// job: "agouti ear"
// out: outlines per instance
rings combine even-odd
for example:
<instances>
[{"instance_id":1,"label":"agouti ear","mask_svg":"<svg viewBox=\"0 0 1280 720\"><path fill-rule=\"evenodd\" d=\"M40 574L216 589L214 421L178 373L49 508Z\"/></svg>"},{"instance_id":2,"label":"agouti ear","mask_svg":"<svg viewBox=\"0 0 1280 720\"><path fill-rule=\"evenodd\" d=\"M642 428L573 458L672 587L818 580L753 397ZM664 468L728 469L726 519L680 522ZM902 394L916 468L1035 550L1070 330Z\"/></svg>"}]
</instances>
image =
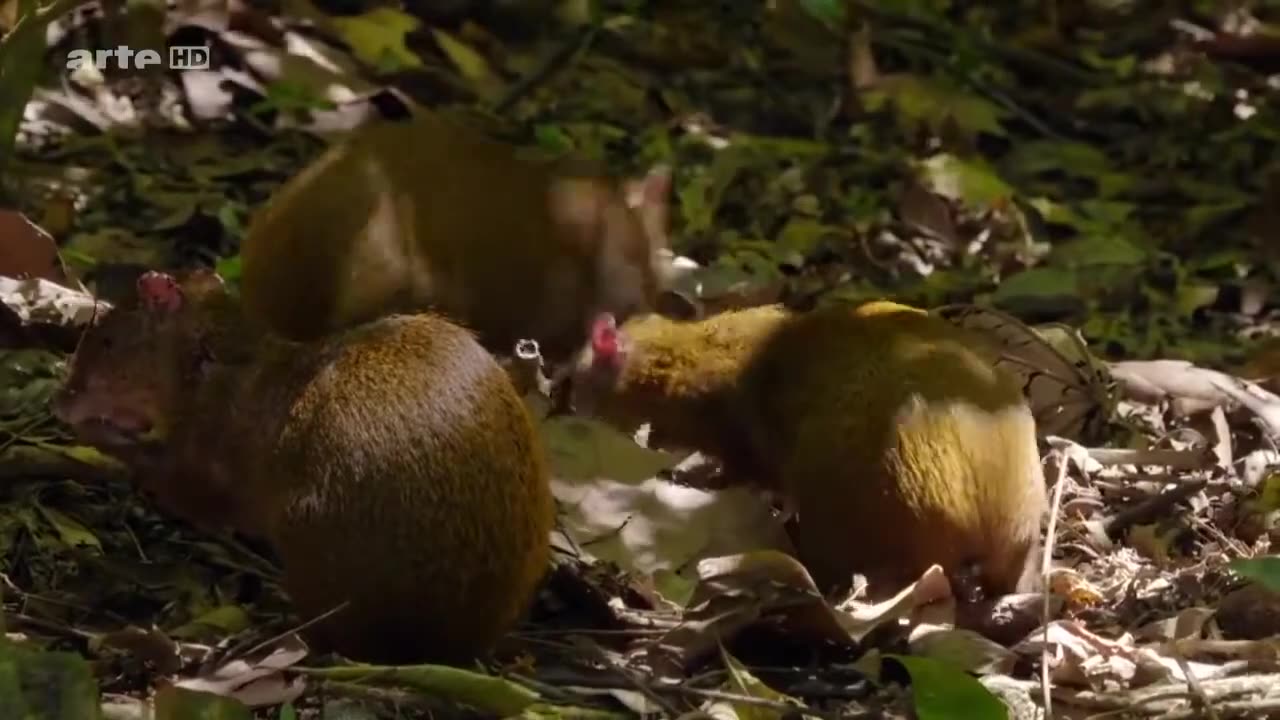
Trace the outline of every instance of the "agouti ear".
<instances>
[{"instance_id":1,"label":"agouti ear","mask_svg":"<svg viewBox=\"0 0 1280 720\"><path fill-rule=\"evenodd\" d=\"M225 283L217 273L208 269L197 269L188 273L181 283L181 290L184 296L196 300L206 299L211 296L225 294L226 290Z\"/></svg>"},{"instance_id":2,"label":"agouti ear","mask_svg":"<svg viewBox=\"0 0 1280 720\"><path fill-rule=\"evenodd\" d=\"M627 181L625 185L627 202L629 207L636 209L647 206L666 206L671 188L671 169L665 165L656 165L642 178Z\"/></svg>"},{"instance_id":3,"label":"agouti ear","mask_svg":"<svg viewBox=\"0 0 1280 720\"><path fill-rule=\"evenodd\" d=\"M657 253L669 246L668 234L669 220L670 196L672 185L672 173L667 165L657 165L650 170L645 177L626 181L624 189L627 206L640 218L653 252Z\"/></svg>"},{"instance_id":4,"label":"agouti ear","mask_svg":"<svg viewBox=\"0 0 1280 720\"><path fill-rule=\"evenodd\" d=\"M136 285L138 300L142 307L150 311L164 313L173 312L182 307L184 300L183 292L178 283L172 276L161 272L151 271L145 273L138 278Z\"/></svg>"}]
</instances>

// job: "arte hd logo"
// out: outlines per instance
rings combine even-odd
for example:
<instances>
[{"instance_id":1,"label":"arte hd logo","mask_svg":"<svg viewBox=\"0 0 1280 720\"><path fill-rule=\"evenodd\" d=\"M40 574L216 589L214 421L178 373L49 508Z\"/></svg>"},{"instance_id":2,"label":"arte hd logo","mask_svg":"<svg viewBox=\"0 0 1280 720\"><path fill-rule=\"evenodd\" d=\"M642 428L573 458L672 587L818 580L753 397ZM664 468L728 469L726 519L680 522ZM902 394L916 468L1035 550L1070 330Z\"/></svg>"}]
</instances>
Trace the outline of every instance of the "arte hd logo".
<instances>
[{"instance_id":1,"label":"arte hd logo","mask_svg":"<svg viewBox=\"0 0 1280 720\"><path fill-rule=\"evenodd\" d=\"M122 45L114 48L90 50L86 49L76 49L69 52L66 68L72 72L90 64L99 70L119 69L144 69L148 67L161 64L162 58L158 51L151 49L136 50ZM174 70L207 70L210 66L210 48L206 46L175 46L168 47L168 68Z\"/></svg>"}]
</instances>

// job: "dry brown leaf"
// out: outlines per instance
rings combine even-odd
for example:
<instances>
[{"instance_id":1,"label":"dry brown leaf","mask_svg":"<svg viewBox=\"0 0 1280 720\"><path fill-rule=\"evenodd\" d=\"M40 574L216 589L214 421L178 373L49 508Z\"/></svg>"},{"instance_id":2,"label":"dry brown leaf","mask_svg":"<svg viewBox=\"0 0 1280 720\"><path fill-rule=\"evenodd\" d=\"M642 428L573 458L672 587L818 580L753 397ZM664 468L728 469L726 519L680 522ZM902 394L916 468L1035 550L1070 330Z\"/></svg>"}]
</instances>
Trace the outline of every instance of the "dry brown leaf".
<instances>
[{"instance_id":1,"label":"dry brown leaf","mask_svg":"<svg viewBox=\"0 0 1280 720\"><path fill-rule=\"evenodd\" d=\"M1045 326L1044 330L1034 329L1009 314L987 307L972 305L949 305L932 310L934 314L989 338L996 352L995 365L1021 378L1025 395L1036 419L1037 433L1042 436L1057 436L1077 440L1099 438L1112 409L1107 373L1092 358L1076 330L1062 325ZM1068 347L1073 357L1063 353Z\"/></svg>"},{"instance_id":2,"label":"dry brown leaf","mask_svg":"<svg viewBox=\"0 0 1280 720\"><path fill-rule=\"evenodd\" d=\"M824 640L847 643L851 639L842 630L839 617L823 599L804 567L791 556L777 551L766 550L703 560L697 566L699 582L692 594L688 609L679 626L664 635L649 652L651 661L665 666L671 671L688 668L693 662L705 657L744 629L768 617L775 618L788 633L817 643Z\"/></svg>"},{"instance_id":3,"label":"dry brown leaf","mask_svg":"<svg viewBox=\"0 0 1280 720\"><path fill-rule=\"evenodd\" d=\"M1237 402L1251 411L1260 422L1273 440L1280 441L1280 397L1252 383L1224 375L1211 380L1216 387Z\"/></svg>"},{"instance_id":4,"label":"dry brown leaf","mask_svg":"<svg viewBox=\"0 0 1280 720\"><path fill-rule=\"evenodd\" d=\"M62 284L68 284L66 271L59 256L55 239L19 212L0 208L0 276L15 278L41 278Z\"/></svg>"},{"instance_id":5,"label":"dry brown leaf","mask_svg":"<svg viewBox=\"0 0 1280 720\"><path fill-rule=\"evenodd\" d=\"M674 464L676 456L639 447L632 439L601 423L582 418L559 418L545 421L539 428L553 471L552 489L563 510L562 523L571 539L593 557L615 563L628 571L655 576L653 581L665 598L680 605L689 597L695 579L678 576L682 569L690 573L699 559L767 549L786 551L791 547L784 530L760 492L742 486L710 491L684 486L653 476Z\"/></svg>"},{"instance_id":6,"label":"dry brown leaf","mask_svg":"<svg viewBox=\"0 0 1280 720\"><path fill-rule=\"evenodd\" d=\"M62 326L80 327L86 324L98 313L105 311L109 306L85 292L74 290L47 280L36 278L21 280L0 276L0 302L14 312L24 324L48 324Z\"/></svg>"},{"instance_id":7,"label":"dry brown leaf","mask_svg":"<svg viewBox=\"0 0 1280 720\"><path fill-rule=\"evenodd\" d=\"M924 606L937 602L945 613L950 602L950 616L954 614L954 595L946 575L941 566L933 565L924 572L919 579L901 590L894 596L878 603L866 603L851 598L837 605L841 627L854 639L860 640L876 628L888 622L893 622L909 616ZM935 614L933 621L939 622Z\"/></svg>"},{"instance_id":8,"label":"dry brown leaf","mask_svg":"<svg viewBox=\"0 0 1280 720\"><path fill-rule=\"evenodd\" d=\"M281 672L293 666L308 655L307 645L295 634L290 634L279 641L270 653L258 660L236 659L223 664L202 676L178 681L173 684L182 688L236 698L250 707L259 707L282 704L296 699L305 691L307 683L304 676L287 677Z\"/></svg>"},{"instance_id":9,"label":"dry brown leaf","mask_svg":"<svg viewBox=\"0 0 1280 720\"><path fill-rule=\"evenodd\" d=\"M1187 361L1177 360L1152 360L1148 361L1125 361L1110 364L1111 373L1123 395L1136 401L1153 404L1165 401L1171 402L1176 413L1184 416L1206 411L1218 406L1230 403L1230 398L1216 383L1231 382L1231 377L1223 373L1199 367Z\"/></svg>"},{"instance_id":10,"label":"dry brown leaf","mask_svg":"<svg viewBox=\"0 0 1280 720\"><path fill-rule=\"evenodd\" d=\"M929 190L919 183L912 181L907 184L897 199L897 215L914 230L925 233L942 241L950 248L957 247L959 240L953 220L951 207L945 199Z\"/></svg>"}]
</instances>

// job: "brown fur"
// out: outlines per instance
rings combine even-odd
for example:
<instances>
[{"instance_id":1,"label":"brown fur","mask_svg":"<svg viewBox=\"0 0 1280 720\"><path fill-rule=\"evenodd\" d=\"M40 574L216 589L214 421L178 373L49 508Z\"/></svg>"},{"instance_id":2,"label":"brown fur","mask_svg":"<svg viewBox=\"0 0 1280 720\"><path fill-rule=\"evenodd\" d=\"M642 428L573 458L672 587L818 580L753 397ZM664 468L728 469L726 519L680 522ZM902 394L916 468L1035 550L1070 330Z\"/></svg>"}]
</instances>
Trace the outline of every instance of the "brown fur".
<instances>
[{"instance_id":1,"label":"brown fur","mask_svg":"<svg viewBox=\"0 0 1280 720\"><path fill-rule=\"evenodd\" d=\"M524 405L495 361L463 329L430 315L388 317L305 346L244 333L236 306L224 296L191 302L168 318L143 310L114 310L85 335L56 411L71 423L90 428L92 418L146 416L160 429L143 445L104 445L139 468L137 481L170 510L204 525L230 525L268 538L284 561L286 588L303 618L315 617L349 600L349 607L310 632L311 640L354 658L373 661L463 661L486 652L523 615L548 564L553 507L544 460Z\"/></svg>"},{"instance_id":2,"label":"brown fur","mask_svg":"<svg viewBox=\"0 0 1280 720\"><path fill-rule=\"evenodd\" d=\"M666 249L665 180L624 190L603 177L568 177L551 164L519 158L514 149L427 112L408 122L376 124L357 131L287 183L253 220L242 246L242 292L249 315L291 338L307 339L396 311L432 309L476 331L484 346L507 354L518 339L537 338L546 357L555 360L568 355L583 341L589 319L602 310L625 316L652 306L660 287L659 252Z\"/></svg>"},{"instance_id":3,"label":"brown fur","mask_svg":"<svg viewBox=\"0 0 1280 720\"><path fill-rule=\"evenodd\" d=\"M794 317L777 308L754 308L687 324L655 317L637 318L622 327L628 360L618 374L600 379L584 368L575 384L591 409L626 427L647 419L670 443L718 454L733 473L787 492L798 514L793 535L800 558L823 587L846 584L854 572L868 575L874 592L894 592L935 562L956 574L976 563L983 588L995 594L1031 586L1046 492L1031 417L1016 379L996 371L986 356L982 340L945 321L904 306L879 301L856 308L828 307Z\"/></svg>"}]
</instances>

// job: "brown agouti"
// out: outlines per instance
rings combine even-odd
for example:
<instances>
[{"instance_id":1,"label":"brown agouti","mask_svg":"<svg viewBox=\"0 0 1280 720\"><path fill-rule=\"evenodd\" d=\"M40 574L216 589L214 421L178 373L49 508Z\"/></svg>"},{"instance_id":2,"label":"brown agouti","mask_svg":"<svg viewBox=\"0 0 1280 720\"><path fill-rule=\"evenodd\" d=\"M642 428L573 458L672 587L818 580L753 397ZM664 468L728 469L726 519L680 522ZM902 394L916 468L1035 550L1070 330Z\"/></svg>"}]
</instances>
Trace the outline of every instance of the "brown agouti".
<instances>
[{"instance_id":1,"label":"brown agouti","mask_svg":"<svg viewBox=\"0 0 1280 720\"><path fill-rule=\"evenodd\" d=\"M895 592L936 562L955 578L970 579L992 596L1034 586L1045 491L1033 420L1017 380L994 370L981 338L919 310L887 302L872 302L856 308L829 306L797 316L773 306L721 314L698 322L679 322L657 316L636 317L618 329L606 315L597 322L573 380L573 400L579 412L592 413L628 429L648 420L654 442L703 450L721 459L729 475L781 492L795 512L792 535L799 557L822 588L846 585L854 572L867 575L873 595Z\"/></svg>"},{"instance_id":2,"label":"brown agouti","mask_svg":"<svg viewBox=\"0 0 1280 720\"><path fill-rule=\"evenodd\" d=\"M137 482L169 510L205 527L229 526L269 540L284 564L284 586L304 620L350 604L307 632L316 645L360 660L462 662L484 653L522 618L547 567L554 510L544 458L528 414L503 370L468 332L433 315L389 316L306 345L245 331L241 308L212 273L196 272L180 283L165 274L149 273L138 281L138 307L108 310L81 338L65 386L55 400L55 412L86 441L134 466Z\"/></svg>"},{"instance_id":3,"label":"brown agouti","mask_svg":"<svg viewBox=\"0 0 1280 720\"><path fill-rule=\"evenodd\" d=\"M651 307L662 285L670 178L667 170L655 169L647 178L619 185L601 175L573 174L565 164L523 158L514 148L425 110L408 121L372 124L354 132L281 187L254 219L242 244L241 292L248 315L289 338L306 340L392 312L431 309L475 331L483 346L505 355L521 339L538 339L544 356L554 363L569 357L582 343L596 312L610 312L621 318Z\"/></svg>"}]
</instances>

